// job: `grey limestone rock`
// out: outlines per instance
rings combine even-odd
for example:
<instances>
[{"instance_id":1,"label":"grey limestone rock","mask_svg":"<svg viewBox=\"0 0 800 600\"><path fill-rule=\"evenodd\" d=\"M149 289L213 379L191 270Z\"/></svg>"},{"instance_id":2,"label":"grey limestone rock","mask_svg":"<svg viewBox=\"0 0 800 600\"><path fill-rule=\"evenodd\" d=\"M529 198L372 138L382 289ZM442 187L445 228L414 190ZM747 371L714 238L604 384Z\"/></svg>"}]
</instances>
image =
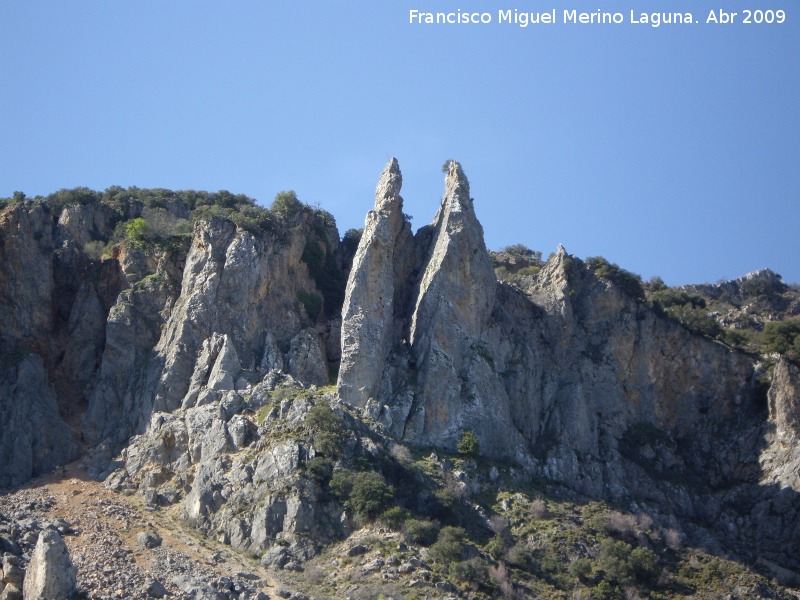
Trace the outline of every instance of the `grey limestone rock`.
<instances>
[{"instance_id":1,"label":"grey limestone rock","mask_svg":"<svg viewBox=\"0 0 800 600\"><path fill-rule=\"evenodd\" d=\"M800 433L800 369L795 365L782 358L776 365L768 394L770 419L774 422L779 435L789 438L796 438Z\"/></svg>"},{"instance_id":2,"label":"grey limestone rock","mask_svg":"<svg viewBox=\"0 0 800 600\"><path fill-rule=\"evenodd\" d=\"M23 596L25 600L69 600L76 589L76 570L73 565L66 546L60 535L54 530L46 529L41 532L27 569L23 589Z\"/></svg>"},{"instance_id":3,"label":"grey limestone rock","mask_svg":"<svg viewBox=\"0 0 800 600\"><path fill-rule=\"evenodd\" d=\"M353 263L347 285L342 315L341 344L341 361L338 380L338 392L343 401L356 406L365 406L367 401L378 396L385 363L397 338L395 323L396 316L404 307L396 305L402 297L398 289L405 284L404 262L411 253L412 233L402 211L403 201L399 194L402 184L402 178L397 160L392 157L384 168L376 188L374 209L367 214L364 229Z\"/></svg>"},{"instance_id":4,"label":"grey limestone rock","mask_svg":"<svg viewBox=\"0 0 800 600\"><path fill-rule=\"evenodd\" d=\"M17 364L3 370L4 377L0 378L0 489L23 483L32 477L49 471L75 457L78 451L78 446L69 428L60 415L55 391L51 385L41 357L35 354L28 354Z\"/></svg>"}]
</instances>

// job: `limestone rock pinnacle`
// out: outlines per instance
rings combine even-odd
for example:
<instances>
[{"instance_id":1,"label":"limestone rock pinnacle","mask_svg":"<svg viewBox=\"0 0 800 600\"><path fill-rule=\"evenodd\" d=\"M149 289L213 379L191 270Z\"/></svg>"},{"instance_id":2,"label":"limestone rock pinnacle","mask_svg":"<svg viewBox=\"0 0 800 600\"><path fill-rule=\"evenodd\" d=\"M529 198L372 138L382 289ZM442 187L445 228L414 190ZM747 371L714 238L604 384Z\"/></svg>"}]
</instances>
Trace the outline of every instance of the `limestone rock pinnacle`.
<instances>
[{"instance_id":1,"label":"limestone rock pinnacle","mask_svg":"<svg viewBox=\"0 0 800 600\"><path fill-rule=\"evenodd\" d=\"M408 254L405 250L412 242L410 227L402 212L402 199L399 194L402 178L397 160L392 157L385 166L376 188L375 209L367 214L364 229L348 280L342 314L342 350L338 386L342 400L353 405L364 406L369 398L374 396L380 383L384 363L393 344L395 304L396 291L401 282L402 263Z\"/></svg>"}]
</instances>

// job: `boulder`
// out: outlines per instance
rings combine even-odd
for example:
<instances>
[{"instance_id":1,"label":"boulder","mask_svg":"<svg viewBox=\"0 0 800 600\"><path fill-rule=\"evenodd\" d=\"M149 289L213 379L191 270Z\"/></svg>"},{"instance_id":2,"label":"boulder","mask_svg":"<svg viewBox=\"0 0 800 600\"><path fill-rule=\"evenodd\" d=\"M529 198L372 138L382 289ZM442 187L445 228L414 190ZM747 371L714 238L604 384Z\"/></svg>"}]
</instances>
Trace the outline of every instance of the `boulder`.
<instances>
[{"instance_id":1,"label":"boulder","mask_svg":"<svg viewBox=\"0 0 800 600\"><path fill-rule=\"evenodd\" d=\"M73 565L67 548L62 538L57 531L48 529L41 532L26 572L23 589L24 600L70 600L76 588L76 569Z\"/></svg>"}]
</instances>

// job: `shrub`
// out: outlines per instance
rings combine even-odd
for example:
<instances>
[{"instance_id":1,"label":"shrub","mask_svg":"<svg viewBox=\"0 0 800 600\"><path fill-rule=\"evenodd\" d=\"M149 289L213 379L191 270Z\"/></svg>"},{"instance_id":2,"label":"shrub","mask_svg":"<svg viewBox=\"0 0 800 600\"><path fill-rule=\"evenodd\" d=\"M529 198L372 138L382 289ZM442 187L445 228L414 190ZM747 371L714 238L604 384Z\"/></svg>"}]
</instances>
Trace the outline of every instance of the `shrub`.
<instances>
[{"instance_id":1,"label":"shrub","mask_svg":"<svg viewBox=\"0 0 800 600\"><path fill-rule=\"evenodd\" d=\"M769 351L785 355L796 360L800 357L800 320L775 321L766 323L764 327L763 335L768 352Z\"/></svg>"},{"instance_id":2,"label":"shrub","mask_svg":"<svg viewBox=\"0 0 800 600\"><path fill-rule=\"evenodd\" d=\"M340 502L346 502L349 498L352 491L354 479L354 475L352 471L345 469L334 472L329 482L329 489Z\"/></svg>"},{"instance_id":3,"label":"shrub","mask_svg":"<svg viewBox=\"0 0 800 600\"><path fill-rule=\"evenodd\" d=\"M317 456L306 462L305 469L309 476L323 486L329 482L332 476L333 466L332 462L326 458Z\"/></svg>"},{"instance_id":4,"label":"shrub","mask_svg":"<svg viewBox=\"0 0 800 600\"><path fill-rule=\"evenodd\" d=\"M360 518L373 519L386 510L394 500L394 488L384 480L383 476L374 471L358 472L354 477L348 503Z\"/></svg>"},{"instance_id":5,"label":"shrub","mask_svg":"<svg viewBox=\"0 0 800 600\"><path fill-rule=\"evenodd\" d=\"M348 256L353 256L357 249L363 234L363 229L348 229L345 233L342 240L342 245L344 253Z\"/></svg>"},{"instance_id":6,"label":"shrub","mask_svg":"<svg viewBox=\"0 0 800 600\"><path fill-rule=\"evenodd\" d=\"M430 555L432 559L442 564L448 564L452 562L463 560L467 550L467 546L466 542L467 536L466 532L463 528L450 526L445 526L439 533L437 541L430 548Z\"/></svg>"},{"instance_id":7,"label":"shrub","mask_svg":"<svg viewBox=\"0 0 800 600\"><path fill-rule=\"evenodd\" d=\"M654 292L651 297L653 303L664 309L672 307L689 305L693 308L706 308L706 300L701 296L678 290L666 288Z\"/></svg>"},{"instance_id":8,"label":"shrub","mask_svg":"<svg viewBox=\"0 0 800 600\"><path fill-rule=\"evenodd\" d=\"M320 314L322 307L322 298L317 294L303 290L299 290L297 293L297 297L304 308L308 316L312 321L316 321Z\"/></svg>"},{"instance_id":9,"label":"shrub","mask_svg":"<svg viewBox=\"0 0 800 600\"><path fill-rule=\"evenodd\" d=\"M491 580L497 587L500 593L503 598L514 598L518 596L515 593L512 579L509 571L503 562L499 562L497 566L493 566L488 569L488 574Z\"/></svg>"},{"instance_id":10,"label":"shrub","mask_svg":"<svg viewBox=\"0 0 800 600\"><path fill-rule=\"evenodd\" d=\"M501 249L501 252L511 255L515 257L530 260L537 263L541 263L542 257L542 252L533 250L521 243L517 243L505 247Z\"/></svg>"},{"instance_id":11,"label":"shrub","mask_svg":"<svg viewBox=\"0 0 800 600\"><path fill-rule=\"evenodd\" d=\"M629 562L633 576L637 582L644 584L651 584L655 582L660 574L660 570L655 553L648 548L642 547L637 547L631 552Z\"/></svg>"},{"instance_id":12,"label":"shrub","mask_svg":"<svg viewBox=\"0 0 800 600\"><path fill-rule=\"evenodd\" d=\"M651 292L657 292L661 290L667 289L666 284L660 276L653 276L645 285L646 291Z\"/></svg>"},{"instance_id":13,"label":"shrub","mask_svg":"<svg viewBox=\"0 0 800 600\"><path fill-rule=\"evenodd\" d=\"M476 559L470 560L458 560L450 562L448 566L448 573L456 580L463 583L479 584L486 580L486 568L480 561Z\"/></svg>"},{"instance_id":14,"label":"shrub","mask_svg":"<svg viewBox=\"0 0 800 600\"><path fill-rule=\"evenodd\" d=\"M101 260L106 248L106 243L100 240L94 240L86 243L83 248L83 251L87 256L90 260L97 261Z\"/></svg>"},{"instance_id":15,"label":"shrub","mask_svg":"<svg viewBox=\"0 0 800 600\"><path fill-rule=\"evenodd\" d=\"M569 565L568 570L570 575L582 582L586 582L591 576L593 568L592 566L592 562L589 558L583 557L575 560Z\"/></svg>"},{"instance_id":16,"label":"shrub","mask_svg":"<svg viewBox=\"0 0 800 600\"><path fill-rule=\"evenodd\" d=\"M406 510L398 506L394 506L384 511L380 516L380 520L390 528L396 531L402 530L404 523L410 518L410 513Z\"/></svg>"},{"instance_id":17,"label":"shrub","mask_svg":"<svg viewBox=\"0 0 800 600\"><path fill-rule=\"evenodd\" d=\"M606 600L623 600L622 591L618 586L612 585L608 580L603 580L591 589L591 598L596 598Z\"/></svg>"},{"instance_id":18,"label":"shrub","mask_svg":"<svg viewBox=\"0 0 800 600\"><path fill-rule=\"evenodd\" d=\"M604 540L601 544L600 552L598 558L598 566L605 572L605 579L614 583L623 584L636 582L642 584L653 584L659 576L660 570L657 557L653 551L644 547L633 548L628 544L622 541Z\"/></svg>"},{"instance_id":19,"label":"shrub","mask_svg":"<svg viewBox=\"0 0 800 600\"><path fill-rule=\"evenodd\" d=\"M292 190L280 192L276 195L270 207L270 210L282 217L287 217L292 216L300 212L305 205L299 200L296 193Z\"/></svg>"},{"instance_id":20,"label":"shrub","mask_svg":"<svg viewBox=\"0 0 800 600\"><path fill-rule=\"evenodd\" d=\"M455 489L452 486L448 485L438 489L434 492L427 510L430 515L438 519L445 521L451 520L457 507L459 498Z\"/></svg>"},{"instance_id":21,"label":"shrub","mask_svg":"<svg viewBox=\"0 0 800 600\"><path fill-rule=\"evenodd\" d=\"M507 536L497 533L486 545L486 550L494 559L498 560L503 557L503 556L509 547L509 540Z\"/></svg>"},{"instance_id":22,"label":"shrub","mask_svg":"<svg viewBox=\"0 0 800 600\"><path fill-rule=\"evenodd\" d=\"M532 501L530 505L530 510L531 516L535 519L545 519L549 518L549 513L546 502L543 499L539 498Z\"/></svg>"},{"instance_id":23,"label":"shrub","mask_svg":"<svg viewBox=\"0 0 800 600\"><path fill-rule=\"evenodd\" d=\"M125 239L135 245L140 245L145 243L149 240L150 232L150 228L147 222L143 218L139 217L124 224Z\"/></svg>"},{"instance_id":24,"label":"shrub","mask_svg":"<svg viewBox=\"0 0 800 600\"><path fill-rule=\"evenodd\" d=\"M715 319L707 314L704 309L696 309L687 304L679 306L675 306L667 310L667 314L675 318L688 329L694 332L710 337L715 338L722 335L723 329Z\"/></svg>"},{"instance_id":25,"label":"shrub","mask_svg":"<svg viewBox=\"0 0 800 600\"><path fill-rule=\"evenodd\" d=\"M320 454L330 457L335 457L339 455L343 441L346 435L346 431L342 417L334 412L327 404L321 403L311 407L305 419L305 424L314 437L314 447Z\"/></svg>"},{"instance_id":26,"label":"shrub","mask_svg":"<svg viewBox=\"0 0 800 600\"><path fill-rule=\"evenodd\" d=\"M518 542L505 552L505 558L507 563L522 569L531 569L535 563L534 555L531 550L527 548L524 544Z\"/></svg>"},{"instance_id":27,"label":"shrub","mask_svg":"<svg viewBox=\"0 0 800 600\"><path fill-rule=\"evenodd\" d=\"M403 523L402 530L405 535L407 541L425 546L428 546L436 541L439 527L434 521L410 518Z\"/></svg>"},{"instance_id":28,"label":"shrub","mask_svg":"<svg viewBox=\"0 0 800 600\"><path fill-rule=\"evenodd\" d=\"M598 566L605 572L605 579L612 582L619 583L630 583L633 579L633 570L629 560L631 554L632 548L629 544L621 541L607 539L602 541L598 558Z\"/></svg>"},{"instance_id":29,"label":"shrub","mask_svg":"<svg viewBox=\"0 0 800 600\"><path fill-rule=\"evenodd\" d=\"M336 263L335 257L328 247L327 242L318 240L313 237L306 242L301 259L307 266L310 275L323 296L325 310L328 315L336 314L340 310L344 300L345 282L343 274Z\"/></svg>"},{"instance_id":30,"label":"shrub","mask_svg":"<svg viewBox=\"0 0 800 600\"><path fill-rule=\"evenodd\" d=\"M593 270L596 276L602 278L612 281L614 283L627 294L638 300L643 300L645 296L641 278L640 276L626 270L602 257L588 257L585 262L588 267Z\"/></svg>"},{"instance_id":31,"label":"shrub","mask_svg":"<svg viewBox=\"0 0 800 600\"><path fill-rule=\"evenodd\" d=\"M471 430L466 430L461 436L457 444L457 450L460 455L468 457L477 457L479 454L479 444L476 434Z\"/></svg>"},{"instance_id":32,"label":"shrub","mask_svg":"<svg viewBox=\"0 0 800 600\"><path fill-rule=\"evenodd\" d=\"M255 235L265 231L273 230L275 226L274 217L270 212L260 207L243 204L237 207L237 209L229 213L229 218L239 227Z\"/></svg>"}]
</instances>

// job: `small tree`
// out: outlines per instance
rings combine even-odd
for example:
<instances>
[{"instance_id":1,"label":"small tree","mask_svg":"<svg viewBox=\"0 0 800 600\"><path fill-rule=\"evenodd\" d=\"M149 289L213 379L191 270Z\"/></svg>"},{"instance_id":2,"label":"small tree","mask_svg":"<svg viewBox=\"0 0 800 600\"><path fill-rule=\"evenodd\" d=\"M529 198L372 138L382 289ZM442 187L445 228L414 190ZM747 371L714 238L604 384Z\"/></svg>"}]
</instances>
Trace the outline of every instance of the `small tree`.
<instances>
[{"instance_id":1,"label":"small tree","mask_svg":"<svg viewBox=\"0 0 800 600\"><path fill-rule=\"evenodd\" d=\"M384 480L383 476L374 471L358 472L354 477L348 503L360 518L373 519L389 508L394 499L394 488Z\"/></svg>"},{"instance_id":2,"label":"small tree","mask_svg":"<svg viewBox=\"0 0 800 600\"><path fill-rule=\"evenodd\" d=\"M289 216L298 213L304 205L298 198L296 193L292 190L280 192L276 195L270 209L271 211L282 216Z\"/></svg>"},{"instance_id":3,"label":"small tree","mask_svg":"<svg viewBox=\"0 0 800 600\"><path fill-rule=\"evenodd\" d=\"M468 547L466 542L467 538L466 532L463 528L451 526L445 526L439 533L436 543L431 546L430 551L430 556L436 561L442 564L448 564L455 561L459 561L464 559Z\"/></svg>"},{"instance_id":4,"label":"small tree","mask_svg":"<svg viewBox=\"0 0 800 600\"><path fill-rule=\"evenodd\" d=\"M472 430L466 430L460 438L457 444L457 450L460 455L468 457L477 457L480 451L478 438Z\"/></svg>"},{"instance_id":5,"label":"small tree","mask_svg":"<svg viewBox=\"0 0 800 600\"><path fill-rule=\"evenodd\" d=\"M305 425L313 435L315 448L318 452L327 457L335 457L339 455L346 433L344 422L341 416L336 413L326 403L320 403L311 408L305 418Z\"/></svg>"},{"instance_id":6,"label":"small tree","mask_svg":"<svg viewBox=\"0 0 800 600\"><path fill-rule=\"evenodd\" d=\"M150 226L144 218L139 217L128 222L124 225L125 236L128 241L135 245L142 245L148 241L151 233Z\"/></svg>"}]
</instances>

